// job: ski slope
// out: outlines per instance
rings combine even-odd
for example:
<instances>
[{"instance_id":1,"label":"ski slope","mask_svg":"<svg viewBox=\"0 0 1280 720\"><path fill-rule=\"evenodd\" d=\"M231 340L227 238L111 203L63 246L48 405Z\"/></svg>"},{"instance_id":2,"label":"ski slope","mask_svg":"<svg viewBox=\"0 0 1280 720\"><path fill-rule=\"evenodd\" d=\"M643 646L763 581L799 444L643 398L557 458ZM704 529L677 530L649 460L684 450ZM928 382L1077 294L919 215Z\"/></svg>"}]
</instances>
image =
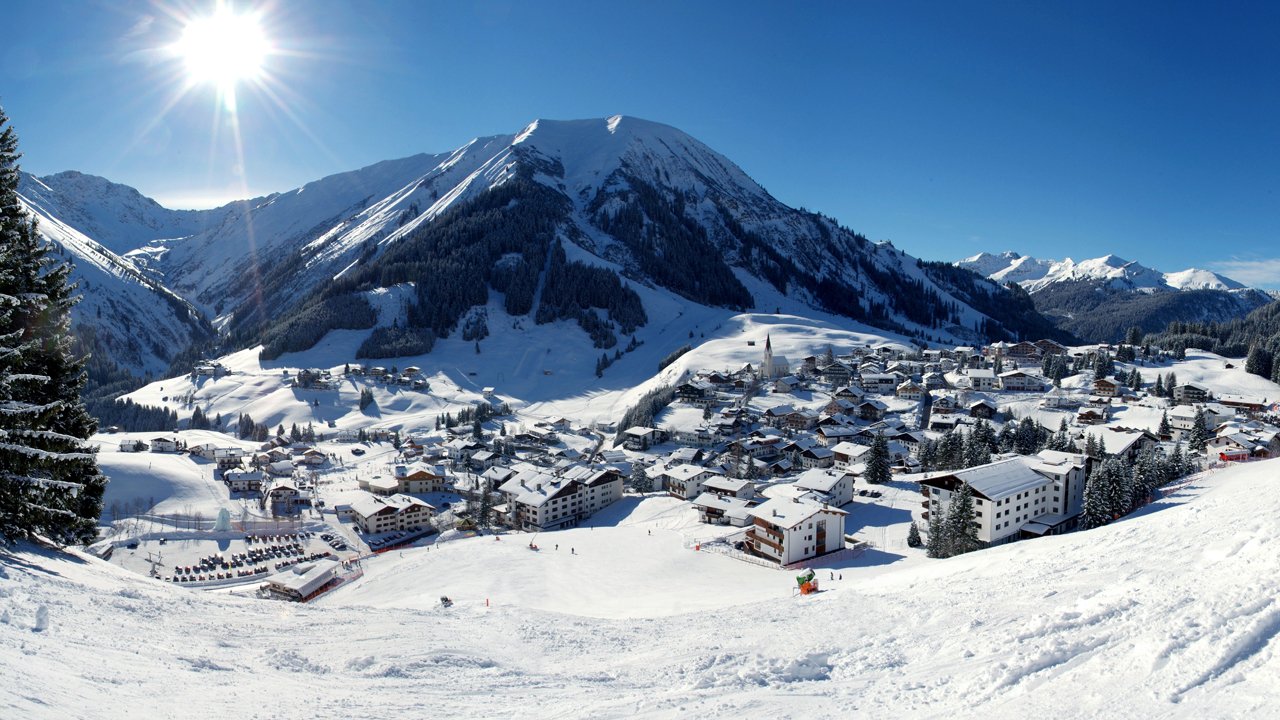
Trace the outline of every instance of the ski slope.
<instances>
[{"instance_id":1,"label":"ski slope","mask_svg":"<svg viewBox=\"0 0 1280 720\"><path fill-rule=\"evenodd\" d=\"M957 558L851 571L818 597L791 597L789 574L772 573L767 580L724 576L715 589L684 587L698 603L713 592L719 603L661 617L645 617L644 603L625 592L593 592L598 617L539 608L546 593L535 586L491 606L463 592L449 611L430 605L437 581L502 569L499 556L472 549L470 565L432 550L401 564L403 589L379 593L374 559L363 583L311 605L278 604L181 590L79 556L57 556L26 546L0 557L0 716L30 718L186 717L192 714L269 717L436 716L609 717L1058 717L1262 718L1272 716L1280 695L1280 524L1278 462L1266 460L1197 479L1138 513L1106 528L1006 546ZM617 578L564 572L564 592ZM415 577L427 599L407 607L402 598ZM511 548L511 563L545 561L526 549ZM33 629L40 606L48 609L49 627ZM649 542L637 517L633 545ZM708 556L696 562L734 564L732 559ZM675 567L668 582L678 585L686 569ZM629 557L618 548L618 562L622 576ZM512 574L513 592L530 581Z\"/></svg>"}]
</instances>

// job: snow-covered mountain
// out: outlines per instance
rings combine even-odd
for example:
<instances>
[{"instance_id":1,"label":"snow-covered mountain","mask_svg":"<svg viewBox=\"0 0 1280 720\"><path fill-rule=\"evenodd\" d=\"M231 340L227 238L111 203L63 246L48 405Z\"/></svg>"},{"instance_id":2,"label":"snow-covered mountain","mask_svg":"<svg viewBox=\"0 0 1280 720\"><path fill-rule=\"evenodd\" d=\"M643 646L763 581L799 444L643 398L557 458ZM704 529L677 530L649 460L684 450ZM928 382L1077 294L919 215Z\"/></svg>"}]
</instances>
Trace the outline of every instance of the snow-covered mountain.
<instances>
[{"instance_id":1,"label":"snow-covered mountain","mask_svg":"<svg viewBox=\"0 0 1280 720\"><path fill-rule=\"evenodd\" d=\"M1124 259L1112 254L1077 262L1069 258L1062 260L1043 260L1007 251L997 255L984 252L956 262L957 266L963 267L1000 282L1016 282L1033 294L1055 283L1102 280L1115 289L1144 291L1175 290L1246 290L1246 286L1234 280L1208 270L1192 268L1172 273L1164 273Z\"/></svg>"},{"instance_id":2,"label":"snow-covered mountain","mask_svg":"<svg viewBox=\"0 0 1280 720\"><path fill-rule=\"evenodd\" d=\"M83 198L80 205L68 205L41 180L23 174L19 190L20 201L37 220L39 233L54 246L56 256L72 265L70 280L78 284L82 299L72 310L73 329L99 358L140 376L166 371L176 353L212 335L212 327L192 305L154 279L145 275L131 262L65 221L61 213L84 220L92 215L74 211L79 207L92 213L108 205L121 209L126 206L112 202L100 206ZM54 178L75 177L89 187L108 188L113 201L129 194L100 179L65 172ZM102 231L103 223L85 224L119 241L133 231L124 220L109 231ZM168 232L175 226L160 223L156 231ZM163 212L146 216L153 220L163 217ZM148 208L147 201L134 208Z\"/></svg>"},{"instance_id":3,"label":"snow-covered mountain","mask_svg":"<svg viewBox=\"0 0 1280 720\"><path fill-rule=\"evenodd\" d=\"M1114 255L1080 261L1038 259L1011 252L997 254L982 253L954 263L998 282L1014 282L1029 291L1037 309L1054 320L1058 327L1084 340L1101 342L1119 340L1134 326L1148 332L1159 332L1171 321L1218 322L1241 317L1272 300L1270 295L1213 272L1195 268L1169 273L1164 273Z\"/></svg>"},{"instance_id":4,"label":"snow-covered mountain","mask_svg":"<svg viewBox=\"0 0 1280 720\"><path fill-rule=\"evenodd\" d=\"M593 346L607 350L674 306L810 315L941 342L1052 334L1054 330L1025 297L941 263L924 263L885 243L873 243L827 217L785 206L725 157L673 127L634 118L616 117L573 121L536 121L515 133L475 139L450 152L391 160L308 183L301 188L202 211L169 211L131 188L75 172L23 179L24 198L71 251L169 299L154 303L151 316L117 308L119 317L147 318L145 324L114 323L106 334L119 336L121 361L139 370L155 368L167 354L144 349L149 341L175 352L185 347L179 330L195 307L239 347L265 343L271 352L305 349L336 327L369 330L379 323L368 303L371 291L399 286L395 337L381 337L381 353L420 350L457 331L470 341L489 335L484 319L491 296L499 297L511 323L535 326L564 320L578 323ZM123 301L94 298L100 284L90 279L78 321L87 326ZM174 332L147 335L154 325ZM180 306L181 322L166 309Z\"/></svg>"},{"instance_id":5,"label":"snow-covered mountain","mask_svg":"<svg viewBox=\"0 0 1280 720\"><path fill-rule=\"evenodd\" d=\"M457 328L466 309L483 303L490 289L507 295L513 314L596 323L581 314L623 291L599 288L594 299L582 295L603 276L586 283L578 266L601 268L627 286L641 285L709 306L762 311L793 305L920 337L961 339L1041 333L1048 326L1027 303L1007 302L1008 292L994 283L974 282L933 264L924 264L887 244L875 244L828 218L781 204L729 160L674 127L618 115L608 119L533 122L518 133L477 139L449 153L405 158L322 179L297 190L234 204L218 225L188 237L153 243L130 256L164 275L168 283L246 341L281 330L281 309L313 307L312 316L334 316L314 305L345 288L385 287L390 281L415 283L419 311L432 304L430 323L411 311L408 320L441 336ZM555 245L564 247L573 298L544 294ZM626 335L638 324L611 310L600 322ZM455 287L459 276L469 276L480 288L463 292Z\"/></svg>"},{"instance_id":6,"label":"snow-covered mountain","mask_svg":"<svg viewBox=\"0 0 1280 720\"><path fill-rule=\"evenodd\" d=\"M199 211L193 210L171 210L144 196L134 188L112 182L106 179L73 171L68 171L37 178L23 172L20 182L21 192L29 204L40 207L45 214L78 231L114 253L122 255L158 238L173 238L189 236L220 221L227 209Z\"/></svg>"}]
</instances>

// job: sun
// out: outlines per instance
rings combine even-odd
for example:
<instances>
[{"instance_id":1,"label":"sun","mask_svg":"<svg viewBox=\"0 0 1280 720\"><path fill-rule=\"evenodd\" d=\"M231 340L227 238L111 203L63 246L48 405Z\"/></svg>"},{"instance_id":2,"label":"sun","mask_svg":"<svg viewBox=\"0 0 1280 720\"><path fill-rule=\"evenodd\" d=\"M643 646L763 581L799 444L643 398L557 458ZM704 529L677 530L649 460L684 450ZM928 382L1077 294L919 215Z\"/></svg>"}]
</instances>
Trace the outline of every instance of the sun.
<instances>
[{"instance_id":1,"label":"sun","mask_svg":"<svg viewBox=\"0 0 1280 720\"><path fill-rule=\"evenodd\" d=\"M249 13L238 14L220 2L213 15L190 19L174 49L185 63L188 80L193 83L212 83L221 91L232 92L238 83L258 79L263 71L263 64L271 49L258 15Z\"/></svg>"}]
</instances>

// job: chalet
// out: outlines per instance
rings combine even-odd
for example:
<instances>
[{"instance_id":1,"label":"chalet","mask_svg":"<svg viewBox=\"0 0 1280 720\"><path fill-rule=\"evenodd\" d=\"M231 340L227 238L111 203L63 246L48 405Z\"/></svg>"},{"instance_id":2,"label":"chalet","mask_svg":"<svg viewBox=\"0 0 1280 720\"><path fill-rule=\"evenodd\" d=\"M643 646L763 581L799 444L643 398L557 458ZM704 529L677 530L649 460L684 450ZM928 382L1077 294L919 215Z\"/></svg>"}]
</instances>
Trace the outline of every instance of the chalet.
<instances>
[{"instance_id":1,"label":"chalet","mask_svg":"<svg viewBox=\"0 0 1280 720\"><path fill-rule=\"evenodd\" d=\"M535 469L518 472L498 489L506 496L510 524L516 528L528 531L541 531L573 526L621 498L623 483L622 476L614 467L596 469L584 466L574 466L555 476Z\"/></svg>"},{"instance_id":2,"label":"chalet","mask_svg":"<svg viewBox=\"0 0 1280 720\"><path fill-rule=\"evenodd\" d=\"M814 468L823 468L830 467L834 462L834 454L830 448L819 445L801 451L798 456L800 466L805 469Z\"/></svg>"},{"instance_id":3,"label":"chalet","mask_svg":"<svg viewBox=\"0 0 1280 720\"><path fill-rule=\"evenodd\" d=\"M715 387L711 382L701 379L694 379L676 386L676 397L679 401L700 406L715 404L716 392Z\"/></svg>"},{"instance_id":4,"label":"chalet","mask_svg":"<svg viewBox=\"0 0 1280 720\"><path fill-rule=\"evenodd\" d=\"M1018 392L1038 392L1042 390L1044 385L1043 381L1038 377L1021 370L1011 370L1002 373L998 376L1002 390Z\"/></svg>"},{"instance_id":5,"label":"chalet","mask_svg":"<svg viewBox=\"0 0 1280 720\"><path fill-rule=\"evenodd\" d=\"M925 388L911 380L907 380L896 387L895 393L898 398L911 401L918 401L922 399L925 393Z\"/></svg>"},{"instance_id":6,"label":"chalet","mask_svg":"<svg viewBox=\"0 0 1280 720\"><path fill-rule=\"evenodd\" d=\"M811 429L817 424L818 418L818 414L809 409L800 409L787 414L782 420L782 427L792 430L806 430Z\"/></svg>"},{"instance_id":7,"label":"chalet","mask_svg":"<svg viewBox=\"0 0 1280 720\"><path fill-rule=\"evenodd\" d=\"M282 480L274 483L266 493L267 499L271 502L277 502L291 504L299 500L301 496L301 492L297 486L290 480Z\"/></svg>"},{"instance_id":8,"label":"chalet","mask_svg":"<svg viewBox=\"0 0 1280 720\"><path fill-rule=\"evenodd\" d=\"M264 590L270 594L281 598L298 602L304 602L314 597L335 581L341 563L331 558L320 558L316 560L296 564L268 578L263 586Z\"/></svg>"},{"instance_id":9,"label":"chalet","mask_svg":"<svg viewBox=\"0 0 1280 720\"><path fill-rule=\"evenodd\" d=\"M694 507L698 510L700 521L707 524L728 525L744 527L750 524L751 517L748 511L751 505L750 501L731 495L724 495L707 492L698 496L693 502Z\"/></svg>"},{"instance_id":10,"label":"chalet","mask_svg":"<svg viewBox=\"0 0 1280 720\"><path fill-rule=\"evenodd\" d=\"M858 415L861 419L871 421L877 421L883 419L888 408L883 402L874 399L871 399L860 402L857 407Z\"/></svg>"},{"instance_id":11,"label":"chalet","mask_svg":"<svg viewBox=\"0 0 1280 720\"><path fill-rule=\"evenodd\" d=\"M635 426L625 430L624 433L625 438L624 445L626 449L638 451L647 449L650 446L660 441L659 438L660 431L653 428L642 426Z\"/></svg>"},{"instance_id":12,"label":"chalet","mask_svg":"<svg viewBox=\"0 0 1280 720\"><path fill-rule=\"evenodd\" d=\"M1048 339L1041 339L1034 342L1041 355L1066 355L1068 350L1065 346L1055 341Z\"/></svg>"},{"instance_id":13,"label":"chalet","mask_svg":"<svg viewBox=\"0 0 1280 720\"><path fill-rule=\"evenodd\" d=\"M398 494L385 498L366 495L351 503L353 522L366 534L374 534L398 531L419 531L431 528L431 521L435 514L435 508L422 500L408 495Z\"/></svg>"},{"instance_id":14,"label":"chalet","mask_svg":"<svg viewBox=\"0 0 1280 720\"><path fill-rule=\"evenodd\" d=\"M448 479L443 468L437 465L431 465L424 463L415 463L408 465L396 465L393 470L393 477L396 487L394 492L405 493L419 493L442 492L448 490Z\"/></svg>"},{"instance_id":15,"label":"chalet","mask_svg":"<svg viewBox=\"0 0 1280 720\"><path fill-rule=\"evenodd\" d=\"M1079 403L1060 387L1053 387L1043 395L1039 403L1040 407L1045 408L1068 408L1073 407Z\"/></svg>"},{"instance_id":16,"label":"chalet","mask_svg":"<svg viewBox=\"0 0 1280 720\"><path fill-rule=\"evenodd\" d=\"M791 393L800 387L801 383L800 379L792 375L776 378L773 384L772 392L777 393Z\"/></svg>"},{"instance_id":17,"label":"chalet","mask_svg":"<svg viewBox=\"0 0 1280 720\"><path fill-rule=\"evenodd\" d=\"M702 483L707 493L738 498L745 500L749 500L755 496L754 484L747 480L730 478L719 476L710 476Z\"/></svg>"},{"instance_id":18,"label":"chalet","mask_svg":"<svg viewBox=\"0 0 1280 720\"><path fill-rule=\"evenodd\" d=\"M839 361L835 361L818 369L818 372L823 381L833 386L847 386L853 377L854 373L852 369L845 363Z\"/></svg>"},{"instance_id":19,"label":"chalet","mask_svg":"<svg viewBox=\"0 0 1280 720\"><path fill-rule=\"evenodd\" d=\"M981 399L971 403L968 407L968 413L970 417L982 419L993 419L998 410L995 404L985 399Z\"/></svg>"},{"instance_id":20,"label":"chalet","mask_svg":"<svg viewBox=\"0 0 1280 720\"><path fill-rule=\"evenodd\" d=\"M476 470L482 471L487 469L495 464L501 459L499 455L489 450L478 450L469 458L469 465Z\"/></svg>"},{"instance_id":21,"label":"chalet","mask_svg":"<svg viewBox=\"0 0 1280 720\"><path fill-rule=\"evenodd\" d=\"M1176 403L1181 404L1192 404L1207 402L1211 393L1206 386L1194 382L1176 386L1173 391L1173 397Z\"/></svg>"},{"instance_id":22,"label":"chalet","mask_svg":"<svg viewBox=\"0 0 1280 720\"><path fill-rule=\"evenodd\" d=\"M928 429L932 431L945 432L959 428L964 426L974 424L967 415L955 414L939 414L935 413L930 416Z\"/></svg>"},{"instance_id":23,"label":"chalet","mask_svg":"<svg viewBox=\"0 0 1280 720\"><path fill-rule=\"evenodd\" d=\"M307 465L316 466L325 464L329 457L323 452L313 448L305 451L300 457L300 463Z\"/></svg>"},{"instance_id":24,"label":"chalet","mask_svg":"<svg viewBox=\"0 0 1280 720\"><path fill-rule=\"evenodd\" d=\"M178 448L178 442L174 439L163 437L155 437L150 440L150 451L154 453L169 453L176 452Z\"/></svg>"},{"instance_id":25,"label":"chalet","mask_svg":"<svg viewBox=\"0 0 1280 720\"><path fill-rule=\"evenodd\" d=\"M1243 433L1231 433L1217 436L1209 440L1206 446L1206 454L1215 454L1223 461L1237 462L1254 458L1262 459L1270 456L1270 449L1256 442Z\"/></svg>"},{"instance_id":26,"label":"chalet","mask_svg":"<svg viewBox=\"0 0 1280 720\"><path fill-rule=\"evenodd\" d=\"M1143 452L1154 448L1158 442L1158 438L1152 433L1146 430L1137 430L1120 427L1108 427L1095 431L1090 431L1085 435L1093 437L1103 455L1110 457L1121 457L1133 462ZM1087 440L1080 440L1077 445L1082 449L1086 446Z\"/></svg>"},{"instance_id":27,"label":"chalet","mask_svg":"<svg viewBox=\"0 0 1280 720\"><path fill-rule=\"evenodd\" d=\"M976 391L994 391L999 389L999 380L992 369L984 368L975 368L967 371L966 377L970 388Z\"/></svg>"},{"instance_id":28,"label":"chalet","mask_svg":"<svg viewBox=\"0 0 1280 720\"><path fill-rule=\"evenodd\" d=\"M861 379L860 383L863 390L869 393L884 394L893 394L898 385L903 382L903 377L897 374L891 373L867 373L861 375Z\"/></svg>"},{"instance_id":29,"label":"chalet","mask_svg":"<svg viewBox=\"0 0 1280 720\"><path fill-rule=\"evenodd\" d=\"M839 507L852 502L853 494L854 476L851 472L814 468L808 470L797 477L794 484L798 487L816 494L823 502L832 506Z\"/></svg>"},{"instance_id":30,"label":"chalet","mask_svg":"<svg viewBox=\"0 0 1280 720\"><path fill-rule=\"evenodd\" d=\"M856 414L856 410L857 402L840 398L834 398L823 407L821 412L824 416L841 415L841 414L852 415Z\"/></svg>"},{"instance_id":31,"label":"chalet","mask_svg":"<svg viewBox=\"0 0 1280 720\"><path fill-rule=\"evenodd\" d=\"M955 395L944 394L942 395L936 395L932 397L931 412L934 415L949 414L957 411L959 406L958 400Z\"/></svg>"},{"instance_id":32,"label":"chalet","mask_svg":"<svg viewBox=\"0 0 1280 720\"><path fill-rule=\"evenodd\" d=\"M218 468L224 471L241 467L248 452L240 448L230 447L219 447L214 450L214 459Z\"/></svg>"},{"instance_id":33,"label":"chalet","mask_svg":"<svg viewBox=\"0 0 1280 720\"><path fill-rule=\"evenodd\" d=\"M943 373L934 371L935 372L928 372L923 375L922 381L925 389L929 391L935 391L945 389L949 386Z\"/></svg>"},{"instance_id":34,"label":"chalet","mask_svg":"<svg viewBox=\"0 0 1280 720\"><path fill-rule=\"evenodd\" d=\"M1007 357L1023 360L1037 359L1041 354L1041 350L1035 343L1024 341L1010 344L1006 349L1005 353Z\"/></svg>"},{"instance_id":35,"label":"chalet","mask_svg":"<svg viewBox=\"0 0 1280 720\"><path fill-rule=\"evenodd\" d=\"M719 436L711 428L703 427L687 428L676 430L672 433L672 437L677 443L698 448L706 448L711 446L719 441Z\"/></svg>"},{"instance_id":36,"label":"chalet","mask_svg":"<svg viewBox=\"0 0 1280 720\"><path fill-rule=\"evenodd\" d=\"M856 403L864 399L865 393L861 388L849 386L845 386L837 390L833 394L833 398L837 400L843 400Z\"/></svg>"},{"instance_id":37,"label":"chalet","mask_svg":"<svg viewBox=\"0 0 1280 720\"><path fill-rule=\"evenodd\" d=\"M985 544L997 544L1028 535L1054 534L1073 528L1082 508L1088 460L1083 455L1042 450L1038 455L1016 456L963 470L934 473L920 481L926 520L933 514L945 514L953 493L962 485L968 485L973 495L978 539Z\"/></svg>"},{"instance_id":38,"label":"chalet","mask_svg":"<svg viewBox=\"0 0 1280 720\"><path fill-rule=\"evenodd\" d=\"M1265 410L1267 406L1265 398L1236 394L1221 394L1216 398L1218 403L1229 408L1251 414L1259 413Z\"/></svg>"},{"instance_id":39,"label":"chalet","mask_svg":"<svg viewBox=\"0 0 1280 720\"><path fill-rule=\"evenodd\" d=\"M663 486L671 495L686 500L694 498L706 490L705 481L720 473L712 469L690 464L678 465L667 469L662 472Z\"/></svg>"},{"instance_id":40,"label":"chalet","mask_svg":"<svg viewBox=\"0 0 1280 720\"><path fill-rule=\"evenodd\" d=\"M119 445L119 451L125 453L140 452L144 452L148 450L148 445L144 441L134 439L136 440L123 440Z\"/></svg>"},{"instance_id":41,"label":"chalet","mask_svg":"<svg viewBox=\"0 0 1280 720\"><path fill-rule=\"evenodd\" d=\"M844 529L845 511L811 502L795 499L775 498L749 510L753 522L746 534L746 543L751 552L785 566L842 549L844 545Z\"/></svg>"},{"instance_id":42,"label":"chalet","mask_svg":"<svg viewBox=\"0 0 1280 720\"><path fill-rule=\"evenodd\" d=\"M1105 406L1091 405L1080 408L1076 413L1075 422L1080 425L1095 425L1105 423L1109 418L1109 407Z\"/></svg>"},{"instance_id":43,"label":"chalet","mask_svg":"<svg viewBox=\"0 0 1280 720\"><path fill-rule=\"evenodd\" d=\"M852 472L854 468L860 466L865 462L864 456L870 449L869 445L847 441L838 443L831 448L833 455L833 469L838 472Z\"/></svg>"},{"instance_id":44,"label":"chalet","mask_svg":"<svg viewBox=\"0 0 1280 720\"><path fill-rule=\"evenodd\" d=\"M268 463L265 467L267 474L276 477L292 477L295 468L290 460L282 460L281 461Z\"/></svg>"},{"instance_id":45,"label":"chalet","mask_svg":"<svg viewBox=\"0 0 1280 720\"><path fill-rule=\"evenodd\" d=\"M230 492L260 492L263 482L263 475L262 471L230 470L223 474L222 479L227 485Z\"/></svg>"},{"instance_id":46,"label":"chalet","mask_svg":"<svg viewBox=\"0 0 1280 720\"><path fill-rule=\"evenodd\" d=\"M1093 380L1092 390L1093 394L1102 397L1111 398L1117 395L1120 387L1118 383L1111 379L1105 378L1101 378Z\"/></svg>"},{"instance_id":47,"label":"chalet","mask_svg":"<svg viewBox=\"0 0 1280 720\"><path fill-rule=\"evenodd\" d=\"M818 442L826 446L831 446L840 442L849 440L858 434L858 429L854 427L842 425L827 425L819 427L816 433Z\"/></svg>"}]
</instances>

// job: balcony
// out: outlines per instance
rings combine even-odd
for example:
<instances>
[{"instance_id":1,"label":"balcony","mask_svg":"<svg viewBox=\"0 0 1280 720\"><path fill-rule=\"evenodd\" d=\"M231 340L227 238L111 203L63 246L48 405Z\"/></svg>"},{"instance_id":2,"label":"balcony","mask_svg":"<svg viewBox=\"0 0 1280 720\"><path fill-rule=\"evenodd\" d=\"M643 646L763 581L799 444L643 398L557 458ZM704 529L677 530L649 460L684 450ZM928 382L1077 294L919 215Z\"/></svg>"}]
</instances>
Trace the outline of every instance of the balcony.
<instances>
[{"instance_id":1,"label":"balcony","mask_svg":"<svg viewBox=\"0 0 1280 720\"><path fill-rule=\"evenodd\" d=\"M752 528L747 531L746 536L748 542L753 542L767 546L780 556L783 551L780 537L777 542L760 532L760 528Z\"/></svg>"}]
</instances>

